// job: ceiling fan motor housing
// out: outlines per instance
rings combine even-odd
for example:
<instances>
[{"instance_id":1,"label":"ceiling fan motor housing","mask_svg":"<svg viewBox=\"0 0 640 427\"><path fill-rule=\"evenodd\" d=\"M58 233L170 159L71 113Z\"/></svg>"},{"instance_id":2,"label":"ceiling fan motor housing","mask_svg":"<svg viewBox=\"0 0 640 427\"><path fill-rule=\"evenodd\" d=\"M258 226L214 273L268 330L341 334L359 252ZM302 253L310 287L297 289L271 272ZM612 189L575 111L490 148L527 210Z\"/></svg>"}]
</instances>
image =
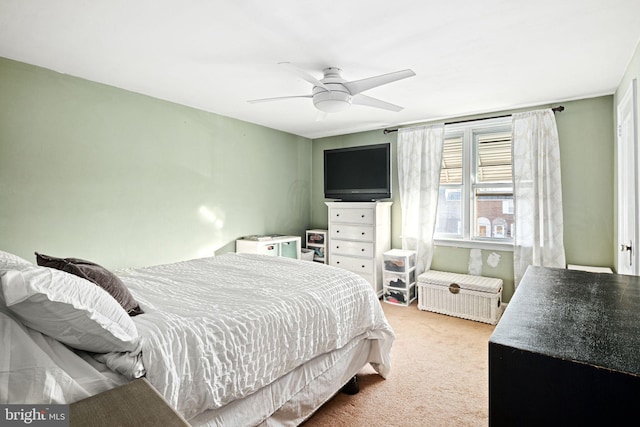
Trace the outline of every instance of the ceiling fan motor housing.
<instances>
[{"instance_id":1,"label":"ceiling fan motor housing","mask_svg":"<svg viewBox=\"0 0 640 427\"><path fill-rule=\"evenodd\" d=\"M332 67L324 69L324 78L320 81L330 90L328 91L321 87L317 86L313 86L313 102L316 108L327 113L333 113L343 111L349 108L352 102L352 96L348 89L342 84L346 81L340 75L340 69Z\"/></svg>"}]
</instances>

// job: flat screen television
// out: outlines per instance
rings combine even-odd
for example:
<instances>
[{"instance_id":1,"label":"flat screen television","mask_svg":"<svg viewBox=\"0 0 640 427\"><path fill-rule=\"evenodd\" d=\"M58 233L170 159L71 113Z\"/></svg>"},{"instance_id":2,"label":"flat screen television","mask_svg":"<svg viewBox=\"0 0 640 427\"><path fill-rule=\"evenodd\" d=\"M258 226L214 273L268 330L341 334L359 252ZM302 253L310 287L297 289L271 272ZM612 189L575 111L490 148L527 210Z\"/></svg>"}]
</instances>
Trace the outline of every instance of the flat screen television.
<instances>
[{"instance_id":1,"label":"flat screen television","mask_svg":"<svg viewBox=\"0 0 640 427\"><path fill-rule=\"evenodd\" d=\"M391 155L390 143L371 145L324 150L324 196L328 199L338 199L344 201L368 201L391 198Z\"/></svg>"}]
</instances>

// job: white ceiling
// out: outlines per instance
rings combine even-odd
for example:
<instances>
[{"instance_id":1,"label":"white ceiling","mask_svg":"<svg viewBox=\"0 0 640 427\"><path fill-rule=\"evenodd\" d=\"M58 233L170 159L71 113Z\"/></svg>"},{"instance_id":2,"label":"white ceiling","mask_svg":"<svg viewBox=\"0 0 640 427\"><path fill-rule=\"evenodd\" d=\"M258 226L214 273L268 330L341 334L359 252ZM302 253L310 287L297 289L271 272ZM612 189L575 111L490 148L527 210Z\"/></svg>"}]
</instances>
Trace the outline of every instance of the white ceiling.
<instances>
[{"instance_id":1,"label":"white ceiling","mask_svg":"<svg viewBox=\"0 0 640 427\"><path fill-rule=\"evenodd\" d=\"M350 0L333 1L283 0L0 0L0 56L48 68L56 71L307 137L316 138L438 119L503 110L614 93L640 39L640 0L396 0L392 1ZM364 93L406 108L399 113L357 105L319 121L311 100L303 98L250 105L249 99L310 94L312 85L276 64L287 60L321 79L323 67L341 67L345 80L355 80L409 68L418 75Z\"/></svg>"}]
</instances>

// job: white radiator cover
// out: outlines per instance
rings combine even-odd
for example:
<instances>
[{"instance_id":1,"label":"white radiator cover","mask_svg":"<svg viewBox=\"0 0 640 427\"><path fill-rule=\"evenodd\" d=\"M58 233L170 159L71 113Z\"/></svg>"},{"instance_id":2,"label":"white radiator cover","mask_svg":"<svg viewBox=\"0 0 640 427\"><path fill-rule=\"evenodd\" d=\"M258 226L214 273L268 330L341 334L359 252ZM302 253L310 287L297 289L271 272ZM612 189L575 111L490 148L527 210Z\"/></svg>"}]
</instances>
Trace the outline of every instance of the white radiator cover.
<instances>
[{"instance_id":1,"label":"white radiator cover","mask_svg":"<svg viewBox=\"0 0 640 427\"><path fill-rule=\"evenodd\" d=\"M503 311L502 300L502 283L502 279L430 270L425 272L418 277L418 309L425 310L491 324L497 323Z\"/></svg>"}]
</instances>

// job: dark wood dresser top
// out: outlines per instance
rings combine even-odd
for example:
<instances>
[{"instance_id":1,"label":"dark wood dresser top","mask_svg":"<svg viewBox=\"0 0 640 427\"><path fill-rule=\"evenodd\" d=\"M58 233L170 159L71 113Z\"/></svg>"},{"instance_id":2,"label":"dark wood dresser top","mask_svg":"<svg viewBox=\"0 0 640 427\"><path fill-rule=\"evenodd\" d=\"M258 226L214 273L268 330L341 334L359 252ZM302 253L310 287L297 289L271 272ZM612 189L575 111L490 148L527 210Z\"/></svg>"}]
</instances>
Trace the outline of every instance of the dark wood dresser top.
<instances>
[{"instance_id":1,"label":"dark wood dresser top","mask_svg":"<svg viewBox=\"0 0 640 427\"><path fill-rule=\"evenodd\" d=\"M640 277L539 267L529 267L490 339L490 343L546 355L550 357L567 360L640 376Z\"/></svg>"}]
</instances>

